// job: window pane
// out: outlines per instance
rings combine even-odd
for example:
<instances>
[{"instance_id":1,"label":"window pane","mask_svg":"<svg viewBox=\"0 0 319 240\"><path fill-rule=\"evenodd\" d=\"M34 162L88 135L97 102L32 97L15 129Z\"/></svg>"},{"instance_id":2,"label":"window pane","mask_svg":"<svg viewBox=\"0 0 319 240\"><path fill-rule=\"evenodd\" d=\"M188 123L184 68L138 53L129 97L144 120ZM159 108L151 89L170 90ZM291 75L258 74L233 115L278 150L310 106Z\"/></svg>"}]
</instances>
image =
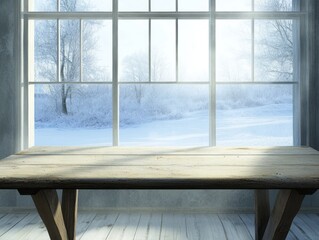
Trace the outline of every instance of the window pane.
<instances>
[{"instance_id":1,"label":"window pane","mask_svg":"<svg viewBox=\"0 0 319 240\"><path fill-rule=\"evenodd\" d=\"M244 85L217 85L217 145L222 146L289 146L293 145L293 90L291 85L260 86Z\"/></svg>"},{"instance_id":2,"label":"window pane","mask_svg":"<svg viewBox=\"0 0 319 240\"><path fill-rule=\"evenodd\" d=\"M255 77L256 81L293 81L294 79L293 73L294 55L298 54L298 41L297 32L298 26L297 21L287 20L255 20L256 25L255 30L256 34L255 41Z\"/></svg>"},{"instance_id":3,"label":"window pane","mask_svg":"<svg viewBox=\"0 0 319 240\"><path fill-rule=\"evenodd\" d=\"M44 11L42 12L51 11L57 11L57 0L33 0L33 6L32 3L31 5L32 1L29 1L30 5L29 4L30 11Z\"/></svg>"},{"instance_id":4,"label":"window pane","mask_svg":"<svg viewBox=\"0 0 319 240\"><path fill-rule=\"evenodd\" d=\"M34 81L49 82L57 81L57 20L36 20L34 21L30 21L30 23L34 23L34 79L30 79L30 81Z\"/></svg>"},{"instance_id":5,"label":"window pane","mask_svg":"<svg viewBox=\"0 0 319 240\"><path fill-rule=\"evenodd\" d=\"M120 81L137 82L142 82L149 81L149 63L148 48L149 44L148 39L149 39L148 32L148 20L120 20L119 23L119 77Z\"/></svg>"},{"instance_id":6,"label":"window pane","mask_svg":"<svg viewBox=\"0 0 319 240\"><path fill-rule=\"evenodd\" d=\"M61 27L60 34L60 78L61 82L72 82L80 80L80 20L60 20Z\"/></svg>"},{"instance_id":7,"label":"window pane","mask_svg":"<svg viewBox=\"0 0 319 240\"><path fill-rule=\"evenodd\" d=\"M251 11L252 9L252 0L216 0L216 11Z\"/></svg>"},{"instance_id":8,"label":"window pane","mask_svg":"<svg viewBox=\"0 0 319 240\"><path fill-rule=\"evenodd\" d=\"M148 11L149 9L148 0L118 0L119 2L119 11Z\"/></svg>"},{"instance_id":9,"label":"window pane","mask_svg":"<svg viewBox=\"0 0 319 240\"><path fill-rule=\"evenodd\" d=\"M299 10L300 3L299 0L255 0L255 10L258 11L295 11Z\"/></svg>"},{"instance_id":10,"label":"window pane","mask_svg":"<svg viewBox=\"0 0 319 240\"><path fill-rule=\"evenodd\" d=\"M68 12L83 11L112 11L112 0L60 0L60 11Z\"/></svg>"},{"instance_id":11,"label":"window pane","mask_svg":"<svg viewBox=\"0 0 319 240\"><path fill-rule=\"evenodd\" d=\"M152 43L151 54L151 75L152 81L175 81L176 77L176 45L175 30L176 20L152 20L151 39Z\"/></svg>"},{"instance_id":12,"label":"window pane","mask_svg":"<svg viewBox=\"0 0 319 240\"><path fill-rule=\"evenodd\" d=\"M178 0L178 11L209 11L209 4L208 0Z\"/></svg>"},{"instance_id":13,"label":"window pane","mask_svg":"<svg viewBox=\"0 0 319 240\"><path fill-rule=\"evenodd\" d=\"M179 81L209 81L209 20L179 20L179 36L178 49Z\"/></svg>"},{"instance_id":14,"label":"window pane","mask_svg":"<svg viewBox=\"0 0 319 240\"><path fill-rule=\"evenodd\" d=\"M83 44L83 81L112 81L112 24L111 20L96 20L88 21L84 20L83 23L83 34L82 38Z\"/></svg>"},{"instance_id":15,"label":"window pane","mask_svg":"<svg viewBox=\"0 0 319 240\"><path fill-rule=\"evenodd\" d=\"M87 145L112 145L112 87L107 85L36 85L35 90L35 145L40 146L59 146L76 145L80 146Z\"/></svg>"},{"instance_id":16,"label":"window pane","mask_svg":"<svg viewBox=\"0 0 319 240\"><path fill-rule=\"evenodd\" d=\"M208 85L155 85L135 84L133 85L122 85L120 89L120 145L141 145L164 146L208 146Z\"/></svg>"},{"instance_id":17,"label":"window pane","mask_svg":"<svg viewBox=\"0 0 319 240\"><path fill-rule=\"evenodd\" d=\"M252 69L251 63L252 59L251 20L217 20L216 23L216 76L218 82L230 82L247 81L251 81Z\"/></svg>"},{"instance_id":18,"label":"window pane","mask_svg":"<svg viewBox=\"0 0 319 240\"><path fill-rule=\"evenodd\" d=\"M176 0L151 0L151 11L176 11Z\"/></svg>"}]
</instances>

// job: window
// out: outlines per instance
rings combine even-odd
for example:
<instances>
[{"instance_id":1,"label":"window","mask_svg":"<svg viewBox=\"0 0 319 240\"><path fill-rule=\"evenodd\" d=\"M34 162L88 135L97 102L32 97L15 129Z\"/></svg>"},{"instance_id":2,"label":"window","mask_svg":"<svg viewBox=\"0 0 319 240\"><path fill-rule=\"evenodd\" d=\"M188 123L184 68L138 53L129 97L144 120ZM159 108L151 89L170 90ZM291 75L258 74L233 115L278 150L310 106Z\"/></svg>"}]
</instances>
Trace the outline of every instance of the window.
<instances>
[{"instance_id":1,"label":"window","mask_svg":"<svg viewBox=\"0 0 319 240\"><path fill-rule=\"evenodd\" d=\"M24 19L25 23L24 46L25 117L24 121L29 145L54 145L133 146L137 145L158 146L231 146L255 145L269 146L305 144L306 120L300 116L306 116L306 63L306 38L300 36L306 35L307 3L301 0L167 0L163 1L153 0L25 0Z\"/></svg>"}]
</instances>

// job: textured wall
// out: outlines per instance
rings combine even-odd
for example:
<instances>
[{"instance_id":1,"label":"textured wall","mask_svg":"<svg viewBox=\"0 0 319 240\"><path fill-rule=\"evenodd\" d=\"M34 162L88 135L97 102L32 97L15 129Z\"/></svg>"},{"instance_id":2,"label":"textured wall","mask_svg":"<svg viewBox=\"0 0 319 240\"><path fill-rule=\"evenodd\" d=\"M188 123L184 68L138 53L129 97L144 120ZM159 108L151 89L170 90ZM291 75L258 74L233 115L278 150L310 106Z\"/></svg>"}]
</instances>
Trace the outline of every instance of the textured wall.
<instances>
[{"instance_id":1,"label":"textured wall","mask_svg":"<svg viewBox=\"0 0 319 240\"><path fill-rule=\"evenodd\" d=\"M16 62L16 58L15 58L17 49L15 45L17 35L16 35L14 30L17 22L16 15L14 10L15 6L15 1L9 0L1 0L0 3L0 85L1 83L0 92L0 158L7 156L18 150L17 138L18 130L17 132L18 120L17 112L18 87Z\"/></svg>"},{"instance_id":2,"label":"textured wall","mask_svg":"<svg viewBox=\"0 0 319 240\"><path fill-rule=\"evenodd\" d=\"M18 150L18 133L17 129L18 123L18 115L17 117L18 109L18 84L16 72L17 72L16 63L15 64L17 49L15 45L17 36L15 31L18 18L17 20L15 9L16 0L1 0L0 3L0 159L17 151ZM15 204L15 191L1 191L0 200L1 206L10 206Z\"/></svg>"},{"instance_id":3,"label":"textured wall","mask_svg":"<svg viewBox=\"0 0 319 240\"><path fill-rule=\"evenodd\" d=\"M310 145L318 150L319 150L319 1L313 1L312 12L313 16L312 17L313 21L312 32L312 41L311 45L313 49L311 52L312 63L311 70L312 71L310 81L310 92L309 96L310 102L310 117L309 121L310 125L309 127L310 131L309 136L310 134Z\"/></svg>"},{"instance_id":4,"label":"textured wall","mask_svg":"<svg viewBox=\"0 0 319 240\"><path fill-rule=\"evenodd\" d=\"M129 208L162 208L175 209L192 208L203 209L208 208L219 211L228 211L234 209L240 210L247 209L253 210L253 191L206 191L202 190L194 191L135 191L130 190L128 191L80 191L80 196L79 203L81 208L102 208L106 207ZM16 36L15 29L17 18L15 12L15 6L18 0L0 0L0 158L8 155L18 150L17 117L17 108L19 92L17 84L16 70L17 50L14 44ZM311 96L314 104L311 111L312 126L317 132L312 132L312 144L319 146L317 141L319 134L317 123L319 119L318 115L319 111L318 86L317 81L319 73L318 64L318 59L317 61L312 83L316 88L312 88ZM0 191L0 207L12 206L25 207L33 207L30 196L20 196L14 191ZM319 193L315 196L306 198L304 204L305 208L319 208ZM319 57L319 40L317 35L316 60ZM317 11L319 14L319 2L315 0ZM317 19L317 32L319 26Z\"/></svg>"}]
</instances>

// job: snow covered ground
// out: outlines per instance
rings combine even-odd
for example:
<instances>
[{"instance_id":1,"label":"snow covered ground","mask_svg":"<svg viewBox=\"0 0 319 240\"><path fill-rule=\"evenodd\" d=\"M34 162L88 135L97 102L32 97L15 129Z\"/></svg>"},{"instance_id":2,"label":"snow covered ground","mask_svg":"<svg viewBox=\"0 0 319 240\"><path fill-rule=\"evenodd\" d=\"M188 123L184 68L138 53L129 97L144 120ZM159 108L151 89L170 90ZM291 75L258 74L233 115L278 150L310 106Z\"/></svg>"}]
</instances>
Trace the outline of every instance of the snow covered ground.
<instances>
[{"instance_id":1,"label":"snow covered ground","mask_svg":"<svg viewBox=\"0 0 319 240\"><path fill-rule=\"evenodd\" d=\"M256 107L242 108L227 110L217 110L217 145L230 146L284 146L293 144L292 129L292 104L272 104ZM157 146L208 146L208 134L209 126L208 111L198 111L188 114L185 118L170 120L159 120L137 125L130 125L120 129L120 145L130 146L134 145ZM42 146L50 145L59 146L65 146L76 145L80 146L89 145L112 145L112 128L99 129L77 128L39 128L35 130L35 145Z\"/></svg>"}]
</instances>

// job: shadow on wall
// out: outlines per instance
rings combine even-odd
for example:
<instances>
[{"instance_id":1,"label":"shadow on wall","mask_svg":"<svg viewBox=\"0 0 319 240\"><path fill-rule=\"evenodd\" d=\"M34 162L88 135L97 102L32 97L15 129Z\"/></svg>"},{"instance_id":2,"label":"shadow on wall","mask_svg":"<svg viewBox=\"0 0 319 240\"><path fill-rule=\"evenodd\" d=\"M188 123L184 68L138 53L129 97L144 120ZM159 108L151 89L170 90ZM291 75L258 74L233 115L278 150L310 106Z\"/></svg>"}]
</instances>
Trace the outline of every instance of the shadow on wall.
<instances>
[{"instance_id":1,"label":"shadow on wall","mask_svg":"<svg viewBox=\"0 0 319 240\"><path fill-rule=\"evenodd\" d=\"M130 210L138 209L153 210L151 209L168 210L191 210L200 211L202 210L214 212L250 212L254 211L254 194L253 190L81 190L79 196L79 209L132 209ZM5 207L30 208L34 207L31 197L27 196L21 196L16 192L16 201L12 201L12 199L3 197L7 191L0 191L0 205ZM311 196L307 196L304 201L302 210L310 210L319 209L319 192ZM271 203L273 205L277 191L271 191ZM10 205L10 203L16 203L16 205Z\"/></svg>"}]
</instances>

